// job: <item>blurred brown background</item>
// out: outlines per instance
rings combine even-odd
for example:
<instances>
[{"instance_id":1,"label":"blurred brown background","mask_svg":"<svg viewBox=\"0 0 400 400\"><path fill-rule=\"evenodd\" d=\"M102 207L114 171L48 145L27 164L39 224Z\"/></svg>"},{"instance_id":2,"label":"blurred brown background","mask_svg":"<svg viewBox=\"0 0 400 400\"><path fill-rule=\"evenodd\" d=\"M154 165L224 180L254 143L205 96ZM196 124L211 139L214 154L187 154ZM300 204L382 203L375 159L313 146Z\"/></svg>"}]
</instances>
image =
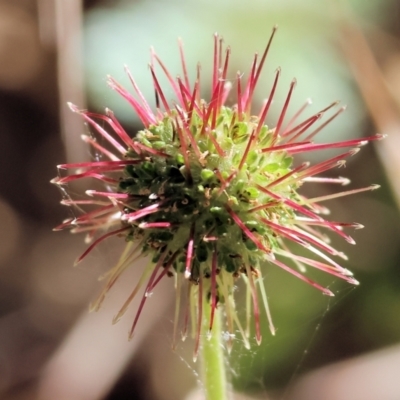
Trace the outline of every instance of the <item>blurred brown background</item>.
<instances>
[{"instance_id":1,"label":"blurred brown background","mask_svg":"<svg viewBox=\"0 0 400 400\"><path fill-rule=\"evenodd\" d=\"M321 142L373 134L378 131L392 135L387 145L367 146L339 173L352 179L352 188L381 183L382 190L331 202L333 220L358 221L367 227L353 234L359 245L352 247L335 239L334 244L349 255L348 267L362 284L356 290L328 280L338 297L330 302L312 289L276 271L268 272L267 288L278 332L276 338L270 338L265 325L264 344L246 353L239 340L232 355L232 379L236 391L260 398L324 400L329 387L332 400L372 399L391 400L400 399L400 384L394 379L382 382L376 371L384 371L387 376L400 371L400 324L399 215L400 115L400 4L397 0L347 1L250 0L245 8L241 1L181 0L156 1L68 0L0 0L0 399L183 399L198 384L189 343L181 346L174 354L171 349L173 287L167 284L154 294L154 302L144 314L141 333L129 345L126 340L129 321L111 327L112 315L133 284L127 277L101 312L87 317L87 306L101 288L96 279L114 262L120 244L111 242L98 249L82 266L72 269L73 260L86 248L83 239L64 232L52 233L52 228L69 215L67 209L59 205L61 194L49 182L61 162L89 160L90 155L79 139L85 128L80 120L66 109L66 100L99 111L109 105L132 132L140 128L130 110L106 87L105 76L110 73L126 84L122 65L127 62L148 96L153 97L147 74L148 49L153 44L174 73L178 72L176 37L182 36L192 67L199 59L204 65L211 55L212 32L219 31L233 48L232 71L247 70L251 54L262 49L275 22L281 27L264 77L266 86L271 80L270 72L280 65L284 73L282 94L294 75L299 83L294 107L298 108L308 96L314 98L313 112L340 98L349 105L348 111L320 137ZM335 367L319 368L349 358L355 364L338 364L347 374L337 375ZM364 394L351 392L353 386L361 387L363 382L376 383L376 394L366 385ZM352 376L353 366L361 372ZM259 102L265 94L260 90Z\"/></svg>"}]
</instances>

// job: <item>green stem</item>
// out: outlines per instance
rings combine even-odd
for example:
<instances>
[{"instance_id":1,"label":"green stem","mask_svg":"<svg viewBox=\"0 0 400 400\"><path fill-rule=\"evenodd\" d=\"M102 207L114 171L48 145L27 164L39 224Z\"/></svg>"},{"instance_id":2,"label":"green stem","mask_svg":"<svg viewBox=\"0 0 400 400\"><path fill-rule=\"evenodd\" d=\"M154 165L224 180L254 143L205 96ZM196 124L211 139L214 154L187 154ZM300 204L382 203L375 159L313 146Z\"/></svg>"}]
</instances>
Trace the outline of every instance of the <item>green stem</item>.
<instances>
[{"instance_id":1,"label":"green stem","mask_svg":"<svg viewBox=\"0 0 400 400\"><path fill-rule=\"evenodd\" d=\"M211 307L208 300L204 299L203 304L203 310L201 340L199 352L201 361L201 372L205 395L205 400L228 400L228 386L225 365L225 353L222 342L221 317L221 311L216 308L215 312L212 330L210 338L209 329L210 323Z\"/></svg>"}]
</instances>

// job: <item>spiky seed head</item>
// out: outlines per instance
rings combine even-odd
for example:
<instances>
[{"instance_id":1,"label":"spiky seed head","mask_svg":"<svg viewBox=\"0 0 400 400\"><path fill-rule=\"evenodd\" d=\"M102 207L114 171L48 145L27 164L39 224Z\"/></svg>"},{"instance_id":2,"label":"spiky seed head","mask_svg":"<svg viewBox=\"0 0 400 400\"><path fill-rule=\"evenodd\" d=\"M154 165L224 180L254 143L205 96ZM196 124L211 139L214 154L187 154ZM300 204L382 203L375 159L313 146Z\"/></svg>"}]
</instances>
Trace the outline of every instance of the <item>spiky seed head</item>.
<instances>
[{"instance_id":1,"label":"spiky seed head","mask_svg":"<svg viewBox=\"0 0 400 400\"><path fill-rule=\"evenodd\" d=\"M242 333L247 348L249 327L243 328L235 313L234 300L234 282L241 277L251 290L252 302L246 313L254 312L256 341L261 342L259 316L261 299L273 334L274 330L262 278L265 269L274 264L332 297L332 292L305 276L306 266L319 269L353 284L358 284L349 271L339 265L333 257L346 257L332 247L318 229L322 227L339 235L350 243L354 240L343 231L344 227L360 228L360 224L332 222L321 217L329 210L318 203L329 199L366 190L374 190L376 186L351 190L308 200L300 191L302 185L309 182L318 182L344 185L350 182L346 179L320 176L326 171L344 164L346 158L356 154L369 141L382 139L383 135L332 143L314 143L315 135L343 111L343 107L318 126L319 121L337 105L337 101L310 117L299 121L309 101L290 119L286 114L296 82L290 84L287 96L275 127L270 127L265 123L281 73L280 68L276 71L267 100L257 113L252 108L253 95L276 29L275 27L260 62L255 55L246 83L242 82L242 74L238 73L232 81L228 81L230 49L223 52L222 39L215 34L211 98L206 101L200 98L200 68L194 83L189 82L181 41L180 50L184 78L173 78L155 52L152 58L161 68L168 79L176 97L171 103L158 82L156 67L152 62L150 69L156 95L157 109L152 110L126 67L135 95L130 93L112 78L108 77L109 86L128 101L142 122L144 128L133 137L128 135L111 110L107 109L105 115L94 114L69 104L72 111L80 114L96 133L110 144L107 148L88 135L83 137L102 157L102 161L58 165L60 170L67 169L69 174L53 179L52 184L65 185L77 179L90 178L105 182L105 191L87 189L88 200L63 200L63 204L79 208L85 205L96 205L95 209L65 221L57 229L69 227L75 232L87 232L93 242L77 262L81 260L100 242L113 235L122 236L127 243L127 248L110 275L103 291L92 307L98 309L110 288L137 255L150 256L151 268L143 273L147 279L139 309L131 330L131 336L148 295L164 276L175 276L177 295L177 310L174 330L176 335L180 308L187 314L188 302L198 304L201 311L201 301L210 301L212 313L220 306L225 308L228 331L233 335L235 325ZM338 155L313 165L307 162L298 164L295 159L296 154L327 149L346 149ZM290 251L287 242L305 247L314 257L305 257ZM141 288L140 283L115 317L114 323L122 316L134 296ZM201 315L192 316L197 345L200 332ZM234 88L236 92L236 104L230 108L227 104L227 97ZM183 318L183 337L187 334L188 315Z\"/></svg>"}]
</instances>

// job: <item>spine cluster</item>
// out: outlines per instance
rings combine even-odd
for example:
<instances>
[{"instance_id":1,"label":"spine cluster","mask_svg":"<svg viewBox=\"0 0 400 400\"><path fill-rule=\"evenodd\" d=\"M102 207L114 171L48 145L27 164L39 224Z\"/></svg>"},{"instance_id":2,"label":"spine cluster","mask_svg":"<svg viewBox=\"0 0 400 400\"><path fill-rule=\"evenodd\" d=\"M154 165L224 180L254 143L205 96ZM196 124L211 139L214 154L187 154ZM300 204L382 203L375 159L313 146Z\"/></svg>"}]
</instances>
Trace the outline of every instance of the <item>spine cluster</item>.
<instances>
[{"instance_id":1,"label":"spine cluster","mask_svg":"<svg viewBox=\"0 0 400 400\"><path fill-rule=\"evenodd\" d=\"M270 265L278 266L328 295L334 294L306 276L306 266L319 269L353 284L358 282L334 258L345 259L345 255L331 246L321 228L332 231L350 243L355 242L342 228L360 228L359 224L327 221L324 217L328 210L319 203L333 198L374 189L378 186L348 190L317 198L306 198L301 192L302 184L311 183L349 184L348 179L321 176L324 172L343 165L346 158L357 153L360 147L370 141L382 139L383 135L332 143L314 143L314 137L343 111L343 107L332 114L336 102L310 117L302 119L307 103L289 119L286 114L295 85L293 80L275 127L268 127L265 122L280 78L280 68L276 72L269 95L257 114L252 109L252 98L275 32L275 27L262 58L255 55L246 84L242 83L242 74L238 73L232 82L228 80L230 48L223 52L222 40L215 34L211 99L207 101L200 98L200 67L194 85L189 82L183 50L180 42L183 78L174 79L154 51L150 68L156 94L157 110L151 109L128 70L128 74L136 95L132 95L113 79L109 77L109 86L130 103L145 127L134 137L130 137L110 110L103 115L90 113L70 104L72 111L79 113L95 132L109 143L111 150L87 135L82 138L104 157L102 161L59 165L59 171L67 170L68 174L54 179L53 183L65 185L74 180L88 178L103 181L105 191L87 190L88 199L66 199L62 202L77 209L89 204L93 209L67 220L56 229L71 228L73 232L86 232L93 241L77 263L104 239L116 235L124 237L127 243L126 250L109 274L105 288L92 308L98 309L108 292L123 272L138 256L149 255L151 262L124 305L115 317L115 322L121 317L136 294L145 286L140 305L130 333L131 337L147 297L164 276L174 276L177 294L174 330L176 335L181 319L183 336L187 334L190 319L196 343L195 354L198 348L203 305L206 300L211 304L210 332L213 324L213 315L217 307L224 307L228 331L233 335L236 328L242 333L245 345L249 346L250 327L243 328L235 312L234 288L237 278L244 279L252 301L247 304L247 315L254 314L256 341L261 342L260 319L261 307L265 309L271 331L275 332L262 279L263 271ZM296 155L324 149L344 149L338 155L313 165L296 161ZM168 102L156 75L156 63L165 73L176 96L175 103ZM300 255L290 250L293 244L307 249L312 257ZM229 108L225 101L234 87L236 91L236 104ZM320 122L330 112L330 117Z\"/></svg>"}]
</instances>

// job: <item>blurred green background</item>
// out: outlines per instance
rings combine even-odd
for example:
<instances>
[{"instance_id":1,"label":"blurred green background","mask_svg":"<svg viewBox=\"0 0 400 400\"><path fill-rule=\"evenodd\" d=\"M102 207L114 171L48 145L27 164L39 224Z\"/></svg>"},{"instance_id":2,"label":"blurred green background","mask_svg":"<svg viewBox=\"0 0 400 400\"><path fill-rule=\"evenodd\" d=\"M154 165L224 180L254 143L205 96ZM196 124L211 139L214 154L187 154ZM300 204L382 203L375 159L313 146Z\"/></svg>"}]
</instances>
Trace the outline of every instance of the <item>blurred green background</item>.
<instances>
[{"instance_id":1,"label":"blurred green background","mask_svg":"<svg viewBox=\"0 0 400 400\"><path fill-rule=\"evenodd\" d=\"M154 98L148 66L152 45L174 75L180 73L177 38L183 38L188 64L193 77L198 60L202 63L205 83L211 65L213 32L219 32L232 48L231 77L239 70L247 73L254 53L263 51L273 25L278 24L279 29L257 93L259 105L268 93L276 67L282 67L282 79L274 107L276 113L281 109L292 77L298 82L291 107L294 112L309 98L314 100L309 113L314 113L336 100L348 105L347 111L320 134L319 142L372 135L381 127L374 126L341 46L340 18L352 12L351 21L361 27L382 72L388 92L396 104L400 98L400 3L395 0L348 1L286 0L215 1L151 0L136 1L94 0L64 2L60 0L0 0L0 217L0 397L6 399L46 398L39 390L47 364L100 288L97 278L113 261L118 251L108 244L97 251L83 267L72 269L73 261L84 247L83 238L50 231L69 213L58 204L61 196L48 182L56 173L55 164L91 157L79 139L85 129L81 121L67 115L66 100L100 113L106 106L113 110L131 133L141 128L132 111L104 82L109 73L126 86L130 84L122 66L127 64L148 99ZM348 162L346 169L338 173L351 179L353 187L362 187L374 183L382 185L381 190L329 202L333 220L358 221L367 228L352 233L358 246L352 246L334 238L334 245L350 256L344 266L353 271L361 285L355 289L320 274L316 277L338 295L329 300L313 289L272 267L266 273L266 286L277 331L276 337L271 337L264 323L262 345L246 351L238 339L231 356L231 372L234 389L260 398L283 399L283 395L303 374L334 362L400 343L399 212L392 194L400 184L392 175L388 179L380 161L386 158L385 148L379 149L380 159L373 144ZM84 394L81 399L183 399L196 385L195 365L191 361L192 343L181 344L174 354L170 348L173 313L173 288L171 283L165 302L172 303L160 319L144 321L148 333L128 364L118 370L109 388L96 395ZM124 332L111 340L126 341ZM325 193L332 189L324 186L318 193ZM270 124L276 120L277 114L271 113ZM238 308L242 288L238 287ZM87 380L97 380L95 373Z\"/></svg>"}]
</instances>

